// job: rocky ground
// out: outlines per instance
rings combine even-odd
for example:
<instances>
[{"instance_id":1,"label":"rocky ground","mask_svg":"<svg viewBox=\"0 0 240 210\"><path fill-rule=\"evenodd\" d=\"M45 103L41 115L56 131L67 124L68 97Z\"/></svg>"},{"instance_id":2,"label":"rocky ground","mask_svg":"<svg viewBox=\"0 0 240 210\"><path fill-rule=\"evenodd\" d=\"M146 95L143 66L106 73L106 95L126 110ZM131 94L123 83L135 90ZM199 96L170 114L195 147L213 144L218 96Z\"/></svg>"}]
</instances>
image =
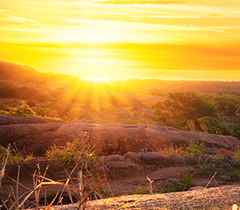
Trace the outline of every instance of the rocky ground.
<instances>
[{"instance_id":1,"label":"rocky ground","mask_svg":"<svg viewBox=\"0 0 240 210\"><path fill-rule=\"evenodd\" d=\"M61 122L48 120L46 121L38 120L34 123L26 123L30 119L10 118L4 115L0 125L0 141L3 146L15 142L21 152L27 154L31 151L35 154L42 154L49 145L55 144L62 145L77 138L82 142L86 140L96 144L97 160L88 165L80 164L72 174L70 183L78 188L78 178L80 169L82 169L84 182L93 177L95 185L103 179L107 180L98 191L98 201L88 202L88 209L164 209L213 209L226 209L235 203L240 204L240 187L240 160L221 158L219 154L219 148L233 149L240 146L240 141L234 137L213 135L197 132L185 132L164 126L153 127L132 125L102 126L85 124L77 122L66 124ZM0 190L0 200L4 201L8 199L8 205L11 205L9 194L13 201L17 193L17 175L20 165L20 172L18 190L18 194L25 196L34 188L33 181L34 172L42 174L46 173L45 177L65 183L75 165L68 165L58 160L50 160L39 156L30 162L20 163L8 163ZM188 144L190 140L197 142L204 142L207 147L205 151L208 155L181 156L174 155L167 155L164 151ZM40 194L40 200L44 205L43 198L57 192L58 188L54 187L46 191L42 190ZM28 200L24 207L34 207L36 201L34 193ZM68 206L63 205L53 208L60 209L76 209L76 205ZM69 202L69 197L66 190L63 202ZM179 190L185 190L185 192L168 193ZM90 189L85 186L87 194ZM198 189L193 191L190 189ZM150 193L145 195L142 193Z\"/></svg>"},{"instance_id":2,"label":"rocky ground","mask_svg":"<svg viewBox=\"0 0 240 210\"><path fill-rule=\"evenodd\" d=\"M122 156L118 155L104 156L99 157L92 169L89 168L91 175L84 171L86 181L92 176L95 181L95 185L104 178L107 180L98 191L98 201L88 202L89 209L137 209L141 208L146 209L162 208L169 209L193 209L192 207L199 209L209 209L209 207L218 207L222 209L235 203L240 204L240 181L239 176L233 176L225 171L217 171L221 164L230 167L229 159L212 159L207 156L200 156L201 161L198 163L197 158L185 156L179 157L175 156L169 157L159 153L134 153L130 152ZM68 167L60 161L35 160L30 163L20 163L20 178L19 195L28 194L33 187L32 174L40 168L41 174L44 174L45 170L49 165L46 177L56 181L61 180L64 184L73 167ZM6 200L9 194L13 199L13 192L16 192L16 184L12 179L17 180L18 164L8 164L6 170L6 175L2 181L0 196L1 200ZM50 193L55 193L60 189L55 187L50 189L44 194L44 190L40 195L40 201L43 201L45 196ZM72 175L72 184L78 188L78 182L74 179L78 177L79 167ZM35 207L35 197L31 196L25 206L28 207ZM65 189L63 203L69 203L69 197ZM76 209L76 205L68 206L63 205L59 208L71 209L70 208ZM167 193L175 190L184 190L188 192ZM191 177L190 181L183 182L183 177ZM236 160L231 160L231 163L239 165L240 162ZM204 166L207 157L210 162ZM135 195L147 193L149 195ZM104 200L108 197L112 199ZM88 189L85 193L90 192ZM12 186L12 191L9 187ZM118 197L123 195L125 197ZM194 192L189 191L194 190Z\"/></svg>"},{"instance_id":3,"label":"rocky ground","mask_svg":"<svg viewBox=\"0 0 240 210\"><path fill-rule=\"evenodd\" d=\"M207 209L205 210L213 209L217 209L221 210L226 209L231 209L232 206L237 203L240 204L240 185L228 185L227 186L215 187L207 189L200 189L192 191L180 192L161 194L160 193L151 195L130 195L111 198L103 199L95 201L91 201L87 203L86 209L93 210L100 209L98 210L109 209L133 209L137 210L142 209L142 210L159 209L165 210L170 209ZM78 205L77 204L61 205L55 206L51 209L60 210L73 210L77 209Z\"/></svg>"}]
</instances>

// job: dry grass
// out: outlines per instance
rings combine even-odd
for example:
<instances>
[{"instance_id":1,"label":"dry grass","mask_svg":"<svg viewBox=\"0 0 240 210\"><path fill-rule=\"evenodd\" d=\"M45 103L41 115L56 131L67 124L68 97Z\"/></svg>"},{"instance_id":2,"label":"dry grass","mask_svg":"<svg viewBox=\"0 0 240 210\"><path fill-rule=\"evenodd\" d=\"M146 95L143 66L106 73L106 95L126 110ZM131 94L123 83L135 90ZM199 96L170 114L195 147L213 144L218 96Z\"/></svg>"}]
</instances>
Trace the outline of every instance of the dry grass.
<instances>
[{"instance_id":1,"label":"dry grass","mask_svg":"<svg viewBox=\"0 0 240 210\"><path fill-rule=\"evenodd\" d=\"M47 203L44 208L47 210L49 210L53 204L57 201L57 204L61 204L63 197L63 193L64 191L68 193L68 197L73 205L73 194L76 200L77 198L78 205L77 209L85 209L86 204L91 194L95 192L106 180L105 178L98 183L86 194L85 189L90 187L93 180L91 177L86 183L86 185L83 185L83 177L80 179L76 179L72 178L72 173L78 168L77 164L72 170L65 182L61 181L55 181L50 179L46 177L46 174L48 169L47 167L43 175L41 175L40 168L38 165L38 171L33 173L33 183L34 189L29 189L19 183L20 169L19 166L18 171L17 180L13 180L16 184L16 193L12 190L10 195L9 195L7 200L3 201L0 209L3 207L8 210L15 209L24 209L24 206L29 199L34 195L35 197L35 205L38 210L40 207L40 194L43 190L45 193L45 200L47 202L46 191L53 188L58 189L55 196L48 205ZM29 191L20 195L18 191L20 185ZM73 179L78 181L77 185L73 183ZM75 186L82 186L79 188ZM58 202L57 200L58 197Z\"/></svg>"}]
</instances>

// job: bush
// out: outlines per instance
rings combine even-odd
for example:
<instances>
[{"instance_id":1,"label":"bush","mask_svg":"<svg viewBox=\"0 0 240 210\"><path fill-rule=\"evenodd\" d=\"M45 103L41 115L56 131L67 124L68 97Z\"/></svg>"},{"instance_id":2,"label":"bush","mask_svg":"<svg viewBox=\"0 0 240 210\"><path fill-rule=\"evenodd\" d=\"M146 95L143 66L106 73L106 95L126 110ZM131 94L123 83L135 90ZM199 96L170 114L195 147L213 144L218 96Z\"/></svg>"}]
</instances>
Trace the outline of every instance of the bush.
<instances>
[{"instance_id":1,"label":"bush","mask_svg":"<svg viewBox=\"0 0 240 210\"><path fill-rule=\"evenodd\" d=\"M1 103L0 106L0 110L6 111L6 112L10 111L10 109L8 105Z\"/></svg>"},{"instance_id":2,"label":"bush","mask_svg":"<svg viewBox=\"0 0 240 210\"><path fill-rule=\"evenodd\" d=\"M19 116L24 116L22 117L29 116L36 116L36 112L35 112L23 101L21 105L20 105L16 108L11 108L9 112L9 114Z\"/></svg>"},{"instance_id":3,"label":"bush","mask_svg":"<svg viewBox=\"0 0 240 210\"><path fill-rule=\"evenodd\" d=\"M195 143L192 141L190 141L188 147L183 147L179 149L179 155L181 156L185 156L183 155L194 157L192 156L201 155L205 155L204 151L206 147L204 143Z\"/></svg>"},{"instance_id":4,"label":"bush","mask_svg":"<svg viewBox=\"0 0 240 210\"><path fill-rule=\"evenodd\" d=\"M238 130L238 131L232 134L232 136L238 138L240 141L240 130Z\"/></svg>"},{"instance_id":5,"label":"bush","mask_svg":"<svg viewBox=\"0 0 240 210\"><path fill-rule=\"evenodd\" d=\"M67 164L75 164L80 162L84 162L88 164L89 164L93 161L95 161L96 157L94 153L93 147L88 143L84 145L78 140L80 139L76 139L73 143L69 142L65 145L67 146L55 146L57 145L52 146L46 151L45 156L52 159L57 159L62 161Z\"/></svg>"},{"instance_id":6,"label":"bush","mask_svg":"<svg viewBox=\"0 0 240 210\"><path fill-rule=\"evenodd\" d=\"M36 112L37 115L43 117L57 118L57 111L55 110L53 110L49 108L42 106L35 106L37 107L32 107L33 111Z\"/></svg>"}]
</instances>

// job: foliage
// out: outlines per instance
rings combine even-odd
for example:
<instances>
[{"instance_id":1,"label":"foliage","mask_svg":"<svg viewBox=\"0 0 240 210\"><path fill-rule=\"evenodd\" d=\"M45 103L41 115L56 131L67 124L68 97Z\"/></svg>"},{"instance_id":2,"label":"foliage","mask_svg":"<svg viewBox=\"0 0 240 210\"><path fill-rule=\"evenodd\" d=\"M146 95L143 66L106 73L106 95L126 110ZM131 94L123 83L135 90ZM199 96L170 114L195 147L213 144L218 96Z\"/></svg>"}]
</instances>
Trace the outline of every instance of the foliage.
<instances>
[{"instance_id":1,"label":"foliage","mask_svg":"<svg viewBox=\"0 0 240 210\"><path fill-rule=\"evenodd\" d=\"M238 104L239 103L238 100L239 100L237 95L233 94L225 94L219 93L217 94L207 94L203 95L203 100L206 101L211 101L211 103L217 107L218 111L225 115L233 116L236 113Z\"/></svg>"},{"instance_id":2,"label":"foliage","mask_svg":"<svg viewBox=\"0 0 240 210\"><path fill-rule=\"evenodd\" d=\"M183 147L179 149L178 150L178 154L181 156L190 156L192 157L198 155L205 155L205 152L204 151L206 147L204 143L202 143L190 141L188 146L187 147Z\"/></svg>"},{"instance_id":3,"label":"foliage","mask_svg":"<svg viewBox=\"0 0 240 210\"><path fill-rule=\"evenodd\" d=\"M192 181L193 174L186 174L185 176L184 174L180 180L175 180L171 182L167 183L167 184L163 192L167 193L171 192L175 192L187 190L190 186Z\"/></svg>"},{"instance_id":4,"label":"foliage","mask_svg":"<svg viewBox=\"0 0 240 210\"><path fill-rule=\"evenodd\" d=\"M185 187L190 186L192 181L193 174L188 174L190 175L186 174L184 176L183 174L182 180L185 185Z\"/></svg>"},{"instance_id":5,"label":"foliage","mask_svg":"<svg viewBox=\"0 0 240 210\"><path fill-rule=\"evenodd\" d=\"M0 103L0 110L2 110L7 112L11 111L10 110L9 106L3 103Z\"/></svg>"},{"instance_id":6,"label":"foliage","mask_svg":"<svg viewBox=\"0 0 240 210\"><path fill-rule=\"evenodd\" d=\"M167 100L164 101L163 106L166 109L170 111L172 115L172 119L176 121L176 122L180 122L190 120L195 120L198 118L205 116L213 117L217 118L217 111L215 107L208 103L203 101L199 96L193 93L189 92L181 93L183 92L172 92L174 93L169 93Z\"/></svg>"},{"instance_id":7,"label":"foliage","mask_svg":"<svg viewBox=\"0 0 240 210\"><path fill-rule=\"evenodd\" d=\"M204 117L202 118L198 119L202 121L205 123L205 124L209 133L213 134L226 135L230 135L230 133L229 129L225 126L222 125L219 121L219 119L211 117Z\"/></svg>"},{"instance_id":8,"label":"foliage","mask_svg":"<svg viewBox=\"0 0 240 210\"><path fill-rule=\"evenodd\" d=\"M136 122L130 119L122 119L121 122L123 124L138 124Z\"/></svg>"},{"instance_id":9,"label":"foliage","mask_svg":"<svg viewBox=\"0 0 240 210\"><path fill-rule=\"evenodd\" d=\"M230 115L230 116L235 114L237 110L237 106L233 103L234 102L228 101L222 99L220 100L216 103L216 105L217 107L220 112L225 115Z\"/></svg>"},{"instance_id":10,"label":"foliage","mask_svg":"<svg viewBox=\"0 0 240 210\"><path fill-rule=\"evenodd\" d=\"M235 150L235 157L236 159L240 159L240 149L239 148Z\"/></svg>"},{"instance_id":11,"label":"foliage","mask_svg":"<svg viewBox=\"0 0 240 210\"><path fill-rule=\"evenodd\" d=\"M57 111L55 110L53 110L49 108L42 106L34 106L36 107L32 107L32 110L39 116L44 117L57 118Z\"/></svg>"},{"instance_id":12,"label":"foliage","mask_svg":"<svg viewBox=\"0 0 240 210\"><path fill-rule=\"evenodd\" d=\"M94 151L94 149L89 142L84 145L78 140L80 139L77 139L73 141L75 142L69 142L65 145L67 146L55 146L57 145L52 146L46 151L45 156L52 159L57 159L62 161L67 164L73 164L81 162L85 162L85 163L89 164L94 161L95 161L96 157Z\"/></svg>"},{"instance_id":13,"label":"foliage","mask_svg":"<svg viewBox=\"0 0 240 210\"><path fill-rule=\"evenodd\" d=\"M35 156L32 155L34 154L30 154L25 157L20 153L22 152L19 152L15 144L13 145L15 146L11 146L9 152L10 152L9 154L8 161L6 162L11 163L29 162L31 161L36 158L35 157ZM4 159L5 154L6 156L6 152L2 152L1 154L0 152L0 163L1 165ZM5 150L3 147L0 149L4 151Z\"/></svg>"},{"instance_id":14,"label":"foliage","mask_svg":"<svg viewBox=\"0 0 240 210\"><path fill-rule=\"evenodd\" d=\"M240 141L240 130L238 130L238 131L232 134L232 136L238 138Z\"/></svg>"},{"instance_id":15,"label":"foliage","mask_svg":"<svg viewBox=\"0 0 240 210\"><path fill-rule=\"evenodd\" d=\"M135 191L134 194L149 194L150 193L148 188L145 188L138 186Z\"/></svg>"},{"instance_id":16,"label":"foliage","mask_svg":"<svg viewBox=\"0 0 240 210\"><path fill-rule=\"evenodd\" d=\"M21 105L20 105L16 108L11 108L9 112L9 114L14 115L26 117L24 116L36 116L36 112L35 112L23 101Z\"/></svg>"},{"instance_id":17,"label":"foliage","mask_svg":"<svg viewBox=\"0 0 240 210\"><path fill-rule=\"evenodd\" d=\"M27 99L31 98L31 100L35 100L41 102L45 101L49 95L47 94L49 93L41 92L43 91L31 87L25 86L15 86L11 84L1 82L0 85L0 98L12 98L23 99Z\"/></svg>"}]
</instances>

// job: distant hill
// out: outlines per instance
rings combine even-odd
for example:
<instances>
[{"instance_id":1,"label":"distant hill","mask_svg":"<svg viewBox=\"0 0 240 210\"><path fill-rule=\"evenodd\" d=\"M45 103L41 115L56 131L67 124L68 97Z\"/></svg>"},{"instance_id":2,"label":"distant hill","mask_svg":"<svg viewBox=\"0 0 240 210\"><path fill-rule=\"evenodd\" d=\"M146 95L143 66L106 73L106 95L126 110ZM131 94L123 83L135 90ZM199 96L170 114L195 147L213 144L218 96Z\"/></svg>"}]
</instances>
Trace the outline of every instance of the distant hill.
<instances>
[{"instance_id":1,"label":"distant hill","mask_svg":"<svg viewBox=\"0 0 240 210\"><path fill-rule=\"evenodd\" d=\"M0 80L6 80L12 83L25 83L23 82L29 83L27 82L42 84L42 83L46 83L47 81L62 82L72 80L78 80L78 78L70 75L68 75L57 73L58 74L49 71L45 72L41 71L39 71L35 68L31 66L20 64L13 63L2 60L0 60Z\"/></svg>"},{"instance_id":2,"label":"distant hill","mask_svg":"<svg viewBox=\"0 0 240 210\"><path fill-rule=\"evenodd\" d=\"M113 88L126 91L130 93L137 94L151 95L166 96L167 93L172 92L183 92L188 91L193 92L199 94L212 92L213 93L219 92L240 95L240 82L230 81L189 81L183 80L179 81L175 81L156 79L148 79L130 78L126 80L116 79L113 84L110 84ZM25 83L30 83L45 84L50 81L54 82L56 84L66 85L76 83L83 83L79 85L86 85L86 81L83 79L75 76L64 74L49 72L42 72L33 67L26 65L13 63L2 60L0 60L0 80L6 80L12 83L22 83L26 85ZM91 87L91 82L87 82Z\"/></svg>"}]
</instances>

